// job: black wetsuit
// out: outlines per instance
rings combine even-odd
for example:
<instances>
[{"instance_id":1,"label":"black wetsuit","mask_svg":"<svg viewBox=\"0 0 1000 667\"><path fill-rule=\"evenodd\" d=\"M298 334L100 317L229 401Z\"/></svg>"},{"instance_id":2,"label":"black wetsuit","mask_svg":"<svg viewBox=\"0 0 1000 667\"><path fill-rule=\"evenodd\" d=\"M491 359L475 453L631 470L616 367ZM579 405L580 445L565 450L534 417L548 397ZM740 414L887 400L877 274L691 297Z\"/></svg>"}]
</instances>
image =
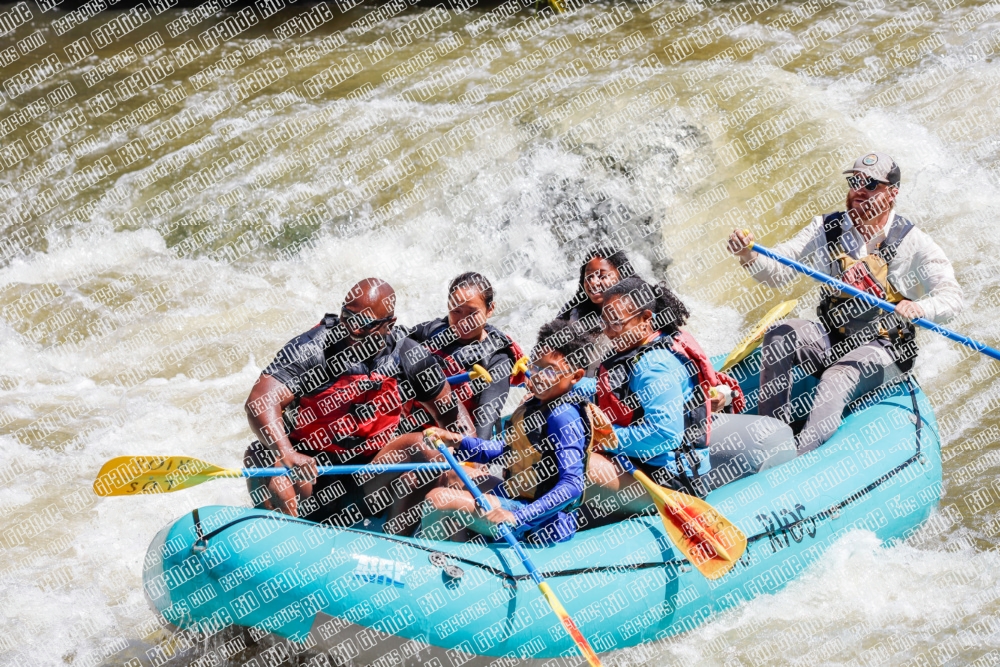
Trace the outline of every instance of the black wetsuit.
<instances>
[{"instance_id":1,"label":"black wetsuit","mask_svg":"<svg viewBox=\"0 0 1000 667\"><path fill-rule=\"evenodd\" d=\"M480 342L459 341L444 317L413 326L408 337L397 348L404 374L419 401L428 401L440 394L444 387L448 373L447 362L440 355L451 357L463 371L471 370L474 363L487 368L494 382L475 381L471 386L475 394L470 411L478 438L491 439L510 390L510 374L515 359L507 336L490 325L486 325L487 336Z\"/></svg>"}]
</instances>

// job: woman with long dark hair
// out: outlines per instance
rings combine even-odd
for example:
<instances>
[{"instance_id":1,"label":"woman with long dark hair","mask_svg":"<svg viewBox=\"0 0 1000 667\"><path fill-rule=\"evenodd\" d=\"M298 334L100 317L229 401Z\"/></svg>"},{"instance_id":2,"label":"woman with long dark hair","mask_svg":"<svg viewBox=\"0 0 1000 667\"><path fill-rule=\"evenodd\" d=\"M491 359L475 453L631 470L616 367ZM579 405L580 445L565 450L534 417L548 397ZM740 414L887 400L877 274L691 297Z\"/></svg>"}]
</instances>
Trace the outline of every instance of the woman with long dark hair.
<instances>
[{"instance_id":1,"label":"woman with long dark hair","mask_svg":"<svg viewBox=\"0 0 1000 667\"><path fill-rule=\"evenodd\" d=\"M573 322L584 321L587 330L593 333L600 333L600 316L603 299L602 295L604 291L626 278L636 273L624 250L611 246L598 245L593 247L585 254L580 270L580 277L574 297L564 305L557 319Z\"/></svg>"},{"instance_id":2,"label":"woman with long dark hair","mask_svg":"<svg viewBox=\"0 0 1000 667\"><path fill-rule=\"evenodd\" d=\"M493 438L512 383L522 381L519 374L511 377L512 368L522 355L521 349L511 337L488 323L495 309L494 287L486 277L476 272L466 272L455 277L448 286L447 313L443 316L414 326L397 348L401 367L414 399L405 409L408 429L414 432L433 425L467 436L488 440ZM409 511L418 504L430 486L437 481L414 473L404 473L393 486L393 494L404 493L394 498L385 527L386 532L408 533L419 523L420 517ZM374 463L424 462L441 459L439 453L424 447L419 432L396 439L381 452ZM484 367L492 377L492 382L478 378L451 385L447 379L473 370L474 364ZM378 476L366 486L366 496L378 496L394 475L386 474Z\"/></svg>"},{"instance_id":3,"label":"woman with long dark hair","mask_svg":"<svg viewBox=\"0 0 1000 667\"><path fill-rule=\"evenodd\" d=\"M692 336L681 328L690 313L678 297L663 284L653 285L633 275L603 292L602 323L617 352L601 362L596 381L586 378L577 384L578 391L596 394L596 402L614 426L617 443L616 454L627 456L637 468L642 469L660 485L703 497L719 486L794 458L796 454L791 429L781 421L768 417L738 414L743 408L743 397L734 379L715 371L708 356ZM601 496L617 495L634 482L630 476L617 470L606 457L594 456L590 476ZM628 492L625 513L646 510L653 502L645 493ZM720 412L730 405L730 414Z\"/></svg>"}]
</instances>

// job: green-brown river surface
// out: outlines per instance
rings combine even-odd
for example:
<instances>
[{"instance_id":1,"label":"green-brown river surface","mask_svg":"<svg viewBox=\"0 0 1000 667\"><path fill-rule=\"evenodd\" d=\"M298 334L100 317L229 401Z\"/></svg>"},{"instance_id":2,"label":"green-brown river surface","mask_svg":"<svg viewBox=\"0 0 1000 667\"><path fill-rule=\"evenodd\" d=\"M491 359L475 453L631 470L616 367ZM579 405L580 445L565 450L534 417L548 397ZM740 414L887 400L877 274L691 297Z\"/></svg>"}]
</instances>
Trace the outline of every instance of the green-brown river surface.
<instances>
[{"instance_id":1,"label":"green-brown river surface","mask_svg":"<svg viewBox=\"0 0 1000 667\"><path fill-rule=\"evenodd\" d=\"M669 281L694 311L690 327L710 353L726 352L758 317L789 292L801 297L800 313L810 314L817 291L802 280L781 294L757 288L723 247L733 226L751 227L769 245L788 238L814 215L840 207L847 190L839 172L865 151L893 154L903 173L898 210L928 232L953 260L968 306L953 328L996 344L1000 319L1000 80L998 3L895 0L615 4L602 0L557 17L538 7L362 6L258 4L251 9L107 11L92 17L24 4L1 6L0 282L0 663L15 665L121 664L162 638L141 591L145 548L162 525L200 505L246 503L244 484L232 479L161 497L97 499L90 486L102 462L123 454L186 454L236 468L250 435L242 403L259 372L286 340L316 323L361 276L377 274L396 286L400 321L413 324L443 313L446 282L458 272L476 268L493 278L500 302L495 322L526 346L573 289L580 250L599 238L629 244L641 273ZM923 331L917 375L941 419L945 466L942 506L935 527L887 550L863 530L847 535L797 581L657 648L650 665L959 665L1000 662L1000 634L992 631L1000 605L999 365Z\"/></svg>"}]
</instances>

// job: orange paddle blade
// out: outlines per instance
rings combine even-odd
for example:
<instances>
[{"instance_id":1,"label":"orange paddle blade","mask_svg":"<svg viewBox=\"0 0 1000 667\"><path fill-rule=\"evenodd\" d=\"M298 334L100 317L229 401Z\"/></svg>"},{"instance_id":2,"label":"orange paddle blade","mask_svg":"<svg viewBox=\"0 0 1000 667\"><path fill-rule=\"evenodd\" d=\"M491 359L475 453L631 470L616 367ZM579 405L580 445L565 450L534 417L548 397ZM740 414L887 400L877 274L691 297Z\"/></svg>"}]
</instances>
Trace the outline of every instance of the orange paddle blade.
<instances>
[{"instance_id":1,"label":"orange paddle blade","mask_svg":"<svg viewBox=\"0 0 1000 667\"><path fill-rule=\"evenodd\" d=\"M561 604L545 581L538 584L540 590L554 612L560 620L567 632L591 667L603 667L600 659Z\"/></svg>"},{"instance_id":2,"label":"orange paddle blade","mask_svg":"<svg viewBox=\"0 0 1000 667\"><path fill-rule=\"evenodd\" d=\"M725 575L735 564L743 554L747 546L746 535L708 503L698 498L658 486L641 471L636 470L633 475L643 486L653 499L669 536L684 556L708 579L716 579Z\"/></svg>"}]
</instances>

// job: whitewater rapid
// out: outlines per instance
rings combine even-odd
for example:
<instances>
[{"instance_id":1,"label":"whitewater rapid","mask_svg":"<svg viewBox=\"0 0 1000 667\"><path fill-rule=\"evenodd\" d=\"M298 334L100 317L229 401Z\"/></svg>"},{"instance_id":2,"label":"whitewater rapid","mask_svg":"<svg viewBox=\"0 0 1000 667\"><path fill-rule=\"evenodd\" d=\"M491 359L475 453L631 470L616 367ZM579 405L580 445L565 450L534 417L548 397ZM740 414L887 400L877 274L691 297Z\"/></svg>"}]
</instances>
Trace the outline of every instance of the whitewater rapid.
<instances>
[{"instance_id":1,"label":"whitewater rapid","mask_svg":"<svg viewBox=\"0 0 1000 667\"><path fill-rule=\"evenodd\" d=\"M593 32L598 18L626 5L589 4L506 49L503 32L531 15L529 11L491 23L483 6L458 14L374 64L367 54L413 17L440 10L413 8L363 33L351 25L374 8L361 4L306 37L275 38L277 17L189 62L151 89L86 122L0 174L7 211L111 160L116 172L23 224L5 216L4 237L23 248L0 264L0 509L1 663L54 665L121 664L162 638L140 588L142 560L152 536L172 519L201 505L247 503L243 482L229 479L158 497L97 499L90 487L103 461L123 454L184 454L236 468L251 437L242 405L256 377L285 341L339 308L347 287L368 274L386 278L396 288L399 321L413 324L443 314L447 282L460 271L480 269L495 283L500 304L494 323L525 346L574 289L579 252L597 238L628 243L640 273L672 284L693 312L690 328L710 353L726 352L771 304L794 293L807 316L817 294L805 281L771 295L756 287L722 247L733 226L750 226L769 245L788 237L813 215L840 206L846 191L838 172L868 150L888 152L902 168L898 210L930 234L953 260L968 306L954 328L991 343L1000 340L998 79L991 38L1000 22L985 3L862 2L872 10L845 27L836 23L849 4L831 3L804 19L797 3L781 2L675 64L670 55L734 8L729 2L703 6L667 1L627 6L629 18L606 36ZM1000 611L1000 529L997 385L992 363L922 331L917 374L941 421L946 464L940 521L908 542L883 549L864 531L845 537L797 582L656 648L654 665L861 664L968 664L998 648L1000 637L986 630L967 642L961 632ZM87 94L55 105L39 122L62 115L93 92L86 82L121 48L105 48L59 72L38 91L47 94L68 83ZM213 96L278 56L289 71L280 83L219 111ZM340 87L310 97L316 75L355 56L366 70ZM40 14L3 40L41 32L60 54L76 33L58 37L50 14ZM232 67L177 102L171 91L223 57ZM136 58L108 81L153 64L189 38L185 34ZM413 70L415 59L432 57L431 72L464 77L450 89ZM163 137L127 165L121 147L150 135ZM481 122L490 107L509 102L519 113L489 127ZM169 9L144 28L168 36L167 23L188 14ZM892 16L924 17L879 42ZM546 99L525 105L515 96L538 85L550 86ZM797 57L782 46L811 35L817 46ZM314 128L291 140L276 140L292 123ZM20 59L7 73L45 56L48 45ZM23 96L0 107L4 117L27 106ZM27 124L3 140L25 139L37 125Z\"/></svg>"}]
</instances>

